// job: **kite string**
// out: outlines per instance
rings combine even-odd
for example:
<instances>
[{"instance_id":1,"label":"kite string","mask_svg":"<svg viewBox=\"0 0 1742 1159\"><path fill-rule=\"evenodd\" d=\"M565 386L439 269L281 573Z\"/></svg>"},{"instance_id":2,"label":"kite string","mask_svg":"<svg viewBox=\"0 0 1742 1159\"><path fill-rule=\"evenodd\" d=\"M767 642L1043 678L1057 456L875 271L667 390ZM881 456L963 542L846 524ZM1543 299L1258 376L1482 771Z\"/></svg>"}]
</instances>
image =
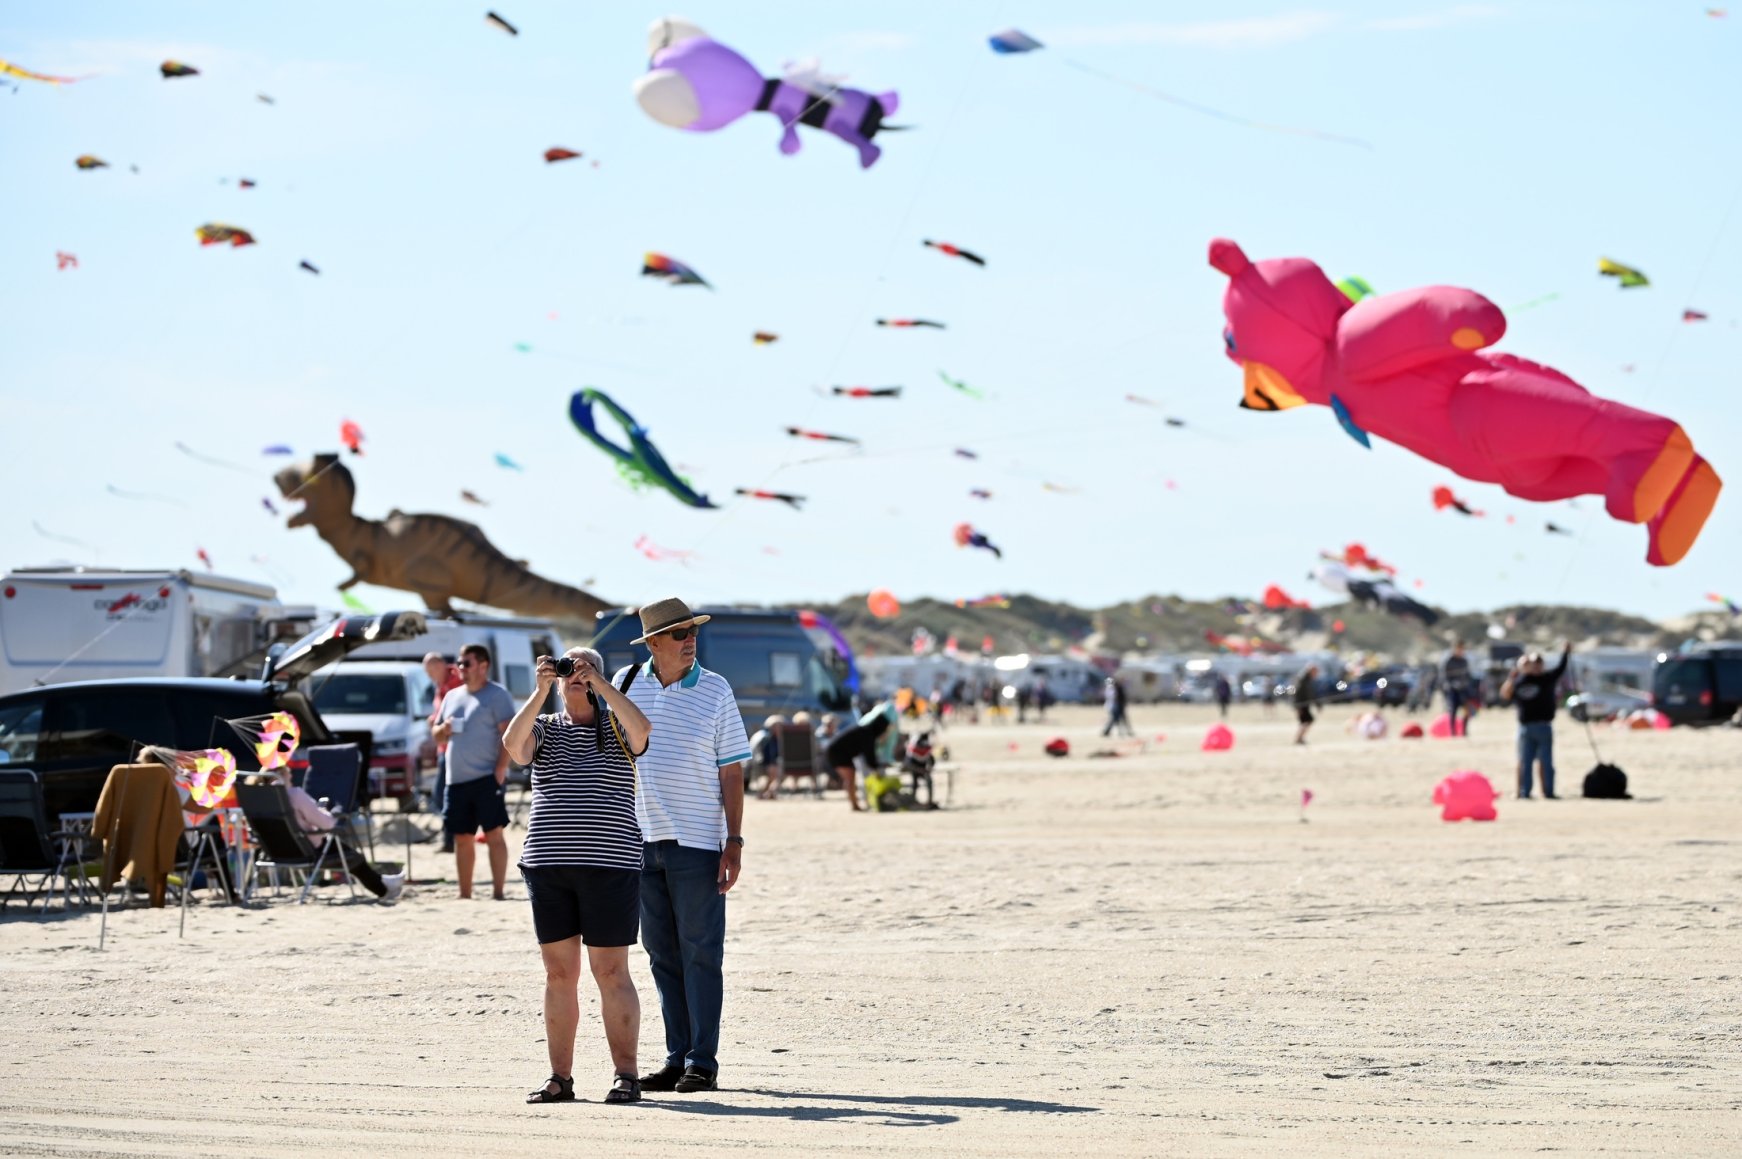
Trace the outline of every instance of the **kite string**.
<instances>
[{"instance_id":1,"label":"kite string","mask_svg":"<svg viewBox=\"0 0 1742 1159\"><path fill-rule=\"evenodd\" d=\"M1692 301L1698 294L1710 269L1713 259L1739 204L1742 204L1742 184L1738 184L1707 247L1702 263L1690 288L1688 300ZM1554 593L1557 599L1569 579L1585 540L1592 529L1595 511L1585 512L1581 527ZM1661 380L1662 373L1686 324L1678 323L1671 331L1662 353L1650 374L1649 384L1654 390Z\"/></svg>"},{"instance_id":2,"label":"kite string","mask_svg":"<svg viewBox=\"0 0 1742 1159\"><path fill-rule=\"evenodd\" d=\"M865 282L865 288L855 309L843 327L843 337L828 365L823 377L827 381L833 381L840 364L853 343L877 284L884 277L921 196L928 189L931 176L943 154L945 144L962 108L980 78L977 70L971 74L959 92L949 114L940 128L936 144L914 185L913 192L896 222L875 275ZM724 508L721 519L696 541L699 546L737 517L745 502L741 501ZM782 463L776 465L754 484L754 489L766 489L790 464ZM801 419L801 425L808 425L821 401L814 398ZM984 61L977 68L984 70Z\"/></svg>"},{"instance_id":3,"label":"kite string","mask_svg":"<svg viewBox=\"0 0 1742 1159\"><path fill-rule=\"evenodd\" d=\"M1191 101L1135 81L1118 76L1064 56L1057 56L1058 60L1068 67L1111 83L1118 84L1167 103L1229 123L1260 130L1300 136L1372 150L1374 146L1365 140L1308 128L1282 125L1246 118Z\"/></svg>"}]
</instances>

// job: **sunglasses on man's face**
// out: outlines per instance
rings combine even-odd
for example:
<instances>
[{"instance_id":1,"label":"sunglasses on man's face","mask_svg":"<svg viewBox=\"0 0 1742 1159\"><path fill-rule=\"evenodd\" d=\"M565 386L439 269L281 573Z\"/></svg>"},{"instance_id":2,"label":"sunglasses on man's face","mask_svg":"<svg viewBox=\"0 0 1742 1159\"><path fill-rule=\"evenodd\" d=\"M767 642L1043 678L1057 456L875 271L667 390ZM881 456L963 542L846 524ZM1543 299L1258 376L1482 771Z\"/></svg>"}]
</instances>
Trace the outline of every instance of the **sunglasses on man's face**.
<instances>
[{"instance_id":1,"label":"sunglasses on man's face","mask_svg":"<svg viewBox=\"0 0 1742 1159\"><path fill-rule=\"evenodd\" d=\"M464 669L474 666L474 662L469 660L462 660L457 662L456 667Z\"/></svg>"},{"instance_id":2,"label":"sunglasses on man's face","mask_svg":"<svg viewBox=\"0 0 1742 1159\"><path fill-rule=\"evenodd\" d=\"M661 634L670 639L680 642L687 640L696 635L699 629L692 627L685 627L671 630Z\"/></svg>"}]
</instances>

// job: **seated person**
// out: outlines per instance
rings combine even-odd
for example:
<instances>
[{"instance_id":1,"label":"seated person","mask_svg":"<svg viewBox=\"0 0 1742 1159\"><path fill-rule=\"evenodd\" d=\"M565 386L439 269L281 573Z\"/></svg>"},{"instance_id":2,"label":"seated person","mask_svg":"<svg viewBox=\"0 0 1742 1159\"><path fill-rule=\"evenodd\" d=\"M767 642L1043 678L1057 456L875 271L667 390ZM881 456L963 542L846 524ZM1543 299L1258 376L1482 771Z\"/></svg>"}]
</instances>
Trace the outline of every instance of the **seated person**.
<instances>
[{"instance_id":1,"label":"seated person","mask_svg":"<svg viewBox=\"0 0 1742 1159\"><path fill-rule=\"evenodd\" d=\"M363 886L381 900L388 902L396 901L402 895L405 879L404 873L381 875L355 845L349 825L338 831L339 847L343 857L345 869ZM288 768L279 773L287 788L297 823L316 847L339 826L338 820L303 789L291 783Z\"/></svg>"},{"instance_id":2,"label":"seated person","mask_svg":"<svg viewBox=\"0 0 1742 1159\"><path fill-rule=\"evenodd\" d=\"M777 792L780 777L778 760L779 754L779 743L776 729L786 722L784 716L777 714L765 718L764 726L751 737L751 766L746 783L753 784L760 773L765 785L759 795L759 799L774 799Z\"/></svg>"}]
</instances>

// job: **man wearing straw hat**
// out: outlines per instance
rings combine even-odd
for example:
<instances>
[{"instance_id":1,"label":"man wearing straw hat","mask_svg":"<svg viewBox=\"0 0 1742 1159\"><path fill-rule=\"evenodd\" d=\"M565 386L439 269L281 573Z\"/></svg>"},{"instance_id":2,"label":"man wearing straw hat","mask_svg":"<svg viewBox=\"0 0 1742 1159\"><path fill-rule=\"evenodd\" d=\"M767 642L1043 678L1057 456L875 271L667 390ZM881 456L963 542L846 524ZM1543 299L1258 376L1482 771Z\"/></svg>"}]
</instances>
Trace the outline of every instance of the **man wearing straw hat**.
<instances>
[{"instance_id":1,"label":"man wearing straw hat","mask_svg":"<svg viewBox=\"0 0 1742 1159\"><path fill-rule=\"evenodd\" d=\"M752 753L732 689L726 679L696 663L697 631L711 617L694 614L682 600L668 597L640 608L641 638L652 656L648 663L623 669L613 680L650 721L648 748L638 759L637 813L644 843L640 892L642 937L661 1002L667 1052L663 1068L641 1078L644 1090L689 1092L717 1089L717 1054L723 998L722 963L726 921L725 895L738 881L744 840L741 830L745 765Z\"/></svg>"}]
</instances>

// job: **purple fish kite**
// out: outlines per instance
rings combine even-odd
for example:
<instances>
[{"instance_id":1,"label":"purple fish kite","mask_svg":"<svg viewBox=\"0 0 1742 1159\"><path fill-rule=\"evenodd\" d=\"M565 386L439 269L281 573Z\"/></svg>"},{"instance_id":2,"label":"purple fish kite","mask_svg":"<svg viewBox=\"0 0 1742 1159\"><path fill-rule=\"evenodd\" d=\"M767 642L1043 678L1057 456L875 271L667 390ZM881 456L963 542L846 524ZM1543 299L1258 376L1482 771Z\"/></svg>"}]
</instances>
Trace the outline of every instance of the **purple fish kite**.
<instances>
[{"instance_id":1,"label":"purple fish kite","mask_svg":"<svg viewBox=\"0 0 1742 1159\"><path fill-rule=\"evenodd\" d=\"M871 140L884 126L884 118L895 113L899 103L896 92L873 94L841 85L813 73L766 79L738 52L708 37L701 29L679 18L655 20L649 32L650 67L633 85L636 100L650 117L671 127L697 132L715 131L753 111L766 111L780 118L783 128L780 151L790 156L802 147L795 125L803 124L827 132L857 148L864 169L874 164L882 152Z\"/></svg>"}]
</instances>

